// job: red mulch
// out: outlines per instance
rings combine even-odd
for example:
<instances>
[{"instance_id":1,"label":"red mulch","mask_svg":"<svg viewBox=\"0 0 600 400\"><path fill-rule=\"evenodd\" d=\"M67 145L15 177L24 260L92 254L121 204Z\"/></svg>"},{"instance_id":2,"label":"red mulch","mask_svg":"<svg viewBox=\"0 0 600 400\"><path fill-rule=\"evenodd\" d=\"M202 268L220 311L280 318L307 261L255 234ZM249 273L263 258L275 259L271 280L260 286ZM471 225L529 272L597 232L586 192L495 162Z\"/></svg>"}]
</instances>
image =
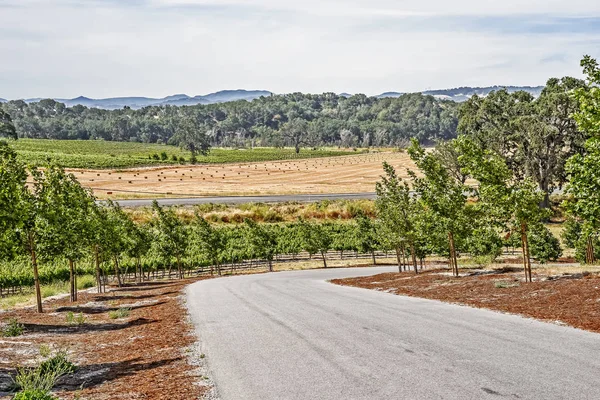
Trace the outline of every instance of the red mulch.
<instances>
[{"instance_id":1,"label":"red mulch","mask_svg":"<svg viewBox=\"0 0 600 400\"><path fill-rule=\"evenodd\" d=\"M438 300L522 315L548 321L558 321L579 328L600 333L600 276L592 274L576 279L541 280L528 283L522 282L522 273L497 273L486 275L465 276L457 278L448 275L448 271L426 271L416 276L410 272L380 274L375 276L332 280L337 284L386 291L397 294ZM503 281L516 286L505 288L498 288L494 285L496 281Z\"/></svg>"},{"instance_id":2,"label":"red mulch","mask_svg":"<svg viewBox=\"0 0 600 400\"><path fill-rule=\"evenodd\" d=\"M117 289L105 294L80 293L78 303L70 303L68 298L45 302L45 314L38 314L30 308L0 314L0 321L15 317L26 326L26 334L15 338L3 338L0 342L0 373L13 374L17 365L33 365L39 358L39 346L45 343L54 349L67 349L71 360L79 368L73 376L61 379L57 393L64 399L183 399L188 400L200 397L208 388L197 384L202 380L188 358L188 350L195 341L192 327L187 320L187 312L181 301L182 289L193 280L177 282L154 282ZM86 318L85 324L78 326L66 323L66 315L69 310L77 315L81 312ZM121 307L131 307L130 316L119 319L110 319L108 313Z\"/></svg>"}]
</instances>

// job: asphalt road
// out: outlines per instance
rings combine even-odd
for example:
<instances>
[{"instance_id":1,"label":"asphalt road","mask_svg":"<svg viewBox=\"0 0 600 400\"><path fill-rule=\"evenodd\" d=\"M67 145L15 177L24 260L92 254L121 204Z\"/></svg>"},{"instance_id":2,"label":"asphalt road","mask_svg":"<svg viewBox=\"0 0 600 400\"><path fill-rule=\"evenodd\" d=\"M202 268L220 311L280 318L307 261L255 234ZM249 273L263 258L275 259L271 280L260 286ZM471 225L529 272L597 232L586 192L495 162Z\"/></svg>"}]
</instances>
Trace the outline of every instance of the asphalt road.
<instances>
[{"instance_id":1,"label":"asphalt road","mask_svg":"<svg viewBox=\"0 0 600 400\"><path fill-rule=\"evenodd\" d=\"M412 399L600 399L600 335L511 315L361 289L336 286L325 281L332 278L365 275L394 270L382 267L372 268L301 271L230 277L199 282L188 287L188 303L219 397L226 400L264 399Z\"/></svg>"},{"instance_id":2,"label":"asphalt road","mask_svg":"<svg viewBox=\"0 0 600 400\"><path fill-rule=\"evenodd\" d=\"M259 203L258 202L264 203L295 202L312 202L324 200L347 200L370 199L376 198L376 193L346 193L344 194L307 194L285 195L249 196L230 196L208 197L178 198L168 198L156 199L160 205L168 206L183 205L191 205L215 203L230 204ZM151 206L153 199L132 199L130 200L116 200L123 207L136 207Z\"/></svg>"}]
</instances>

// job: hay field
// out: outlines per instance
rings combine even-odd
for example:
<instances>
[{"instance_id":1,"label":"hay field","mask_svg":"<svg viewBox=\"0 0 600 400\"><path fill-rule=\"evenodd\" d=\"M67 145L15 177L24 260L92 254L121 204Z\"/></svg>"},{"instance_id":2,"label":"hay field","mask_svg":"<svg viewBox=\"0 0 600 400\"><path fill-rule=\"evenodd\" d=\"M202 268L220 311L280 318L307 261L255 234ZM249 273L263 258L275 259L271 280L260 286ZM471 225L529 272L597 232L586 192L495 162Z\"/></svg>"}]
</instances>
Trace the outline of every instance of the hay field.
<instances>
[{"instance_id":1,"label":"hay field","mask_svg":"<svg viewBox=\"0 0 600 400\"><path fill-rule=\"evenodd\" d=\"M84 186L92 188L97 198L134 198L202 196L252 195L309 194L374 192L375 184L383 173L382 162L386 161L396 168L400 176L407 176L407 168L416 169L406 153L389 152L296 160L251 163L210 164L178 166L146 167L121 170L70 169Z\"/></svg>"}]
</instances>

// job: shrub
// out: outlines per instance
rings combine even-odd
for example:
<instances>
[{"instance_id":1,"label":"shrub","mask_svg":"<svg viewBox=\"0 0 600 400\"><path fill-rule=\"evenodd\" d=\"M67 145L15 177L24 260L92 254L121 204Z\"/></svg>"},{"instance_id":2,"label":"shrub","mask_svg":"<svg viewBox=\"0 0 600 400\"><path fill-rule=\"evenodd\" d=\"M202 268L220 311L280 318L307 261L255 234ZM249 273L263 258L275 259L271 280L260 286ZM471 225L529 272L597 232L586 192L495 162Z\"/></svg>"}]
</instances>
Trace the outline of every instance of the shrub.
<instances>
[{"instance_id":1,"label":"shrub","mask_svg":"<svg viewBox=\"0 0 600 400\"><path fill-rule=\"evenodd\" d=\"M14 386L18 389L25 393L30 392L42 392L47 394L54 386L59 378L63 376L74 372L76 368L74 364L69 361L65 350L61 350L53 357L43 362L36 368L22 368L18 370L14 380Z\"/></svg>"},{"instance_id":2,"label":"shrub","mask_svg":"<svg viewBox=\"0 0 600 400\"><path fill-rule=\"evenodd\" d=\"M528 235L529 237L529 244L531 256L542 264L546 263L550 260L556 260L562 255L562 251L559 240L542 224L536 224L530 228Z\"/></svg>"},{"instance_id":3,"label":"shrub","mask_svg":"<svg viewBox=\"0 0 600 400\"><path fill-rule=\"evenodd\" d=\"M157 160L161 159L160 158L158 154L154 153L151 157L153 158L151 159Z\"/></svg>"},{"instance_id":4,"label":"shrub","mask_svg":"<svg viewBox=\"0 0 600 400\"><path fill-rule=\"evenodd\" d=\"M19 336L23 334L25 330L23 324L20 324L16 318L13 318L9 319L6 325L2 328L1 332L1 336L6 337L14 337Z\"/></svg>"},{"instance_id":5,"label":"shrub","mask_svg":"<svg viewBox=\"0 0 600 400\"><path fill-rule=\"evenodd\" d=\"M86 317L82 314L84 313L74 314L73 312L69 311L66 315L66 321L68 324L75 325L81 325L85 323L86 321Z\"/></svg>"},{"instance_id":6,"label":"shrub","mask_svg":"<svg viewBox=\"0 0 600 400\"><path fill-rule=\"evenodd\" d=\"M176 155L172 155L171 158L172 161L176 162L178 161L178 157Z\"/></svg>"},{"instance_id":7,"label":"shrub","mask_svg":"<svg viewBox=\"0 0 600 400\"><path fill-rule=\"evenodd\" d=\"M96 281L94 276L90 275L84 275L77 278L77 285L78 289L86 289L94 287L96 285Z\"/></svg>"},{"instance_id":8,"label":"shrub","mask_svg":"<svg viewBox=\"0 0 600 400\"><path fill-rule=\"evenodd\" d=\"M116 319L129 317L131 309L132 308L119 308L118 310L110 311L108 314L110 319Z\"/></svg>"},{"instance_id":9,"label":"shrub","mask_svg":"<svg viewBox=\"0 0 600 400\"><path fill-rule=\"evenodd\" d=\"M17 393L12 400L57 400L58 398L50 394L49 391L43 390L28 390Z\"/></svg>"},{"instance_id":10,"label":"shrub","mask_svg":"<svg viewBox=\"0 0 600 400\"><path fill-rule=\"evenodd\" d=\"M182 164L184 164L186 160L185 158L181 156L180 158L179 156L179 162Z\"/></svg>"},{"instance_id":11,"label":"shrub","mask_svg":"<svg viewBox=\"0 0 600 400\"><path fill-rule=\"evenodd\" d=\"M507 288L518 287L519 285L519 283L517 282L503 281L495 281L494 284L495 288Z\"/></svg>"},{"instance_id":12,"label":"shrub","mask_svg":"<svg viewBox=\"0 0 600 400\"><path fill-rule=\"evenodd\" d=\"M166 152L164 151L160 153L160 158L163 162L164 161L168 160L168 156Z\"/></svg>"}]
</instances>

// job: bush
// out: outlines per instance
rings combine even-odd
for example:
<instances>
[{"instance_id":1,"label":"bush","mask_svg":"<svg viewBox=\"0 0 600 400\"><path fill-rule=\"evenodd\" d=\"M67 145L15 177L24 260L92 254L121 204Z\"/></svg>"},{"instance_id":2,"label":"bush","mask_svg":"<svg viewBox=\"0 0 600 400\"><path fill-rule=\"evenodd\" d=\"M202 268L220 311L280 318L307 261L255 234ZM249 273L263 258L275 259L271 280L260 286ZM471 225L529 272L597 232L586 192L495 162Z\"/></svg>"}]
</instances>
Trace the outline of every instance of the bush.
<instances>
[{"instance_id":1,"label":"bush","mask_svg":"<svg viewBox=\"0 0 600 400\"><path fill-rule=\"evenodd\" d=\"M1 336L6 337L14 337L19 336L23 334L25 330L24 325L20 324L16 318L13 318L9 319L6 325L2 328L1 332Z\"/></svg>"},{"instance_id":2,"label":"bush","mask_svg":"<svg viewBox=\"0 0 600 400\"><path fill-rule=\"evenodd\" d=\"M86 317L82 314L84 313L74 314L73 312L69 311L66 315L66 321L68 324L75 325L81 325L85 323L86 321Z\"/></svg>"},{"instance_id":3,"label":"bush","mask_svg":"<svg viewBox=\"0 0 600 400\"><path fill-rule=\"evenodd\" d=\"M543 264L548 262L550 260L557 260L562 255L562 251L559 240L542 224L536 224L530 228L528 235L529 240L530 254L536 260Z\"/></svg>"},{"instance_id":4,"label":"bush","mask_svg":"<svg viewBox=\"0 0 600 400\"><path fill-rule=\"evenodd\" d=\"M110 319L114 319L125 318L129 316L130 314L131 308L118 308L120 309L114 311L110 311L108 315Z\"/></svg>"},{"instance_id":5,"label":"bush","mask_svg":"<svg viewBox=\"0 0 600 400\"><path fill-rule=\"evenodd\" d=\"M17 393L12 400L57 400L58 398L50 394L49 391L43 390L28 390Z\"/></svg>"},{"instance_id":6,"label":"bush","mask_svg":"<svg viewBox=\"0 0 600 400\"><path fill-rule=\"evenodd\" d=\"M63 350L58 352L55 356L43 362L36 368L22 368L18 370L14 380L14 386L18 389L25 393L30 392L35 395L37 391L47 394L53 388L59 378L63 376L74 372L76 369L75 365L68 360L66 351Z\"/></svg>"},{"instance_id":7,"label":"bush","mask_svg":"<svg viewBox=\"0 0 600 400\"><path fill-rule=\"evenodd\" d=\"M157 160L161 159L160 158L158 154L154 153L151 157L153 158L151 159Z\"/></svg>"},{"instance_id":8,"label":"bush","mask_svg":"<svg viewBox=\"0 0 600 400\"><path fill-rule=\"evenodd\" d=\"M164 161L168 160L168 156L166 152L164 150L162 153L161 151L160 158L163 162Z\"/></svg>"}]
</instances>

